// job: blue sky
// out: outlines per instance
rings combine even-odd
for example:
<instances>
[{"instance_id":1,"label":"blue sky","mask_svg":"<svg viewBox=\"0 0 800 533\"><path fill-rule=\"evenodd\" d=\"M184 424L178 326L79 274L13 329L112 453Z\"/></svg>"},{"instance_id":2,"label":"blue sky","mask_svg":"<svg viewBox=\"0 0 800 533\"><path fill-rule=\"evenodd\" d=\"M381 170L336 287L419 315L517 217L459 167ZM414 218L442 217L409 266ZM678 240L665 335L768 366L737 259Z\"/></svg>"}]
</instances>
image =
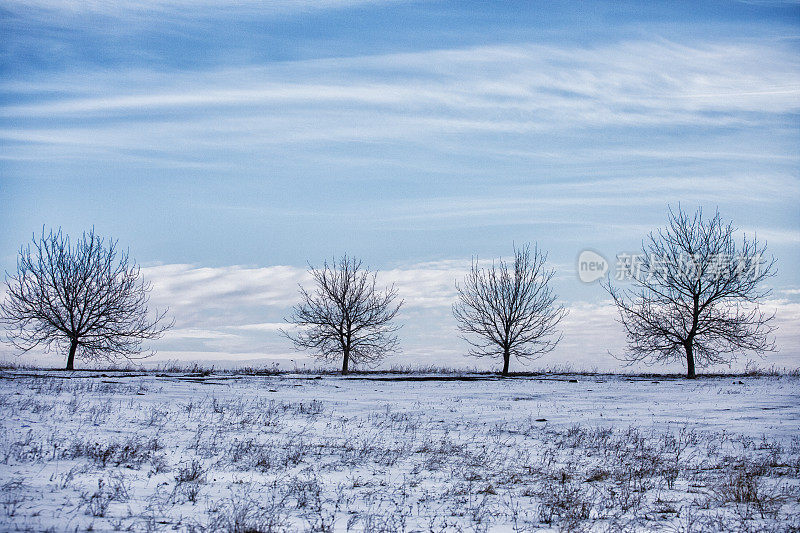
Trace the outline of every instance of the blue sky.
<instances>
[{"instance_id":1,"label":"blue sky","mask_svg":"<svg viewBox=\"0 0 800 533\"><path fill-rule=\"evenodd\" d=\"M358 256L404 290L404 362L469 364L449 313L453 284L476 255L484 260L511 253L512 243L538 242L559 272L555 288L572 310L561 348L540 363L615 366L605 351L621 349L621 337L602 290L577 281L574 263L579 251L589 247L608 257L638 248L645 233L664 223L668 204L715 210L766 241L779 262L772 303L782 321L776 364L797 366L800 349L800 209L800 54L800 8L795 2L539 3L314 1L286 2L143 1L133 7L111 2L37 1L0 4L0 269L13 269L17 247L44 225L76 233L92 226L128 246L155 285L154 302L172 307L177 330L156 345L162 358L232 360L296 357L274 331L294 299L305 265L345 252Z\"/></svg>"}]
</instances>

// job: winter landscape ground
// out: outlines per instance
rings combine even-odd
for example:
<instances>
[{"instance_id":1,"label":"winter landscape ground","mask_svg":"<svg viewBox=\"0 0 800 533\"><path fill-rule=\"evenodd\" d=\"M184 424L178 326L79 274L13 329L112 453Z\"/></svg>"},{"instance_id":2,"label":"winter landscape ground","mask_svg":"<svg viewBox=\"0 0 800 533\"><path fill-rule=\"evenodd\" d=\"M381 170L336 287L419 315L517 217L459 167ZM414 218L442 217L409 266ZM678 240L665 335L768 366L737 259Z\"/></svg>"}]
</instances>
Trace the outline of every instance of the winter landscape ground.
<instances>
[{"instance_id":1,"label":"winter landscape ground","mask_svg":"<svg viewBox=\"0 0 800 533\"><path fill-rule=\"evenodd\" d=\"M0 401L4 414L0 436L0 530L105 531L526 531L531 530L788 531L800 529L800 378L796 376L707 377L695 380L666 377L554 374L501 379L479 374L358 374L347 377L307 374L58 372L13 370L0 372Z\"/></svg>"}]
</instances>

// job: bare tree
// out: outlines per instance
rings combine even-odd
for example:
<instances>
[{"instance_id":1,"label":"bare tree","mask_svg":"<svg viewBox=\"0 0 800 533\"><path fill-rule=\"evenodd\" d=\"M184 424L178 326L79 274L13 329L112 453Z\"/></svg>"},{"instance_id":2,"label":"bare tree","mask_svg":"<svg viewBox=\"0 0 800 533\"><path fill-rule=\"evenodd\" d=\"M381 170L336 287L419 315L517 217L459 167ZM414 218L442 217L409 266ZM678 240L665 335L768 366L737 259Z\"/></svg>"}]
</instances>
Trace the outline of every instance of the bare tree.
<instances>
[{"instance_id":1,"label":"bare tree","mask_svg":"<svg viewBox=\"0 0 800 533\"><path fill-rule=\"evenodd\" d=\"M140 279L140 269L129 257L128 252L118 252L116 240L109 240L107 244L92 231L85 233L71 247L69 238L60 230L43 235L20 249L15 276L6 273L6 295L0 307L0 322L6 325L7 340L25 353L38 346L61 351L68 350L66 369L73 370L76 356L83 359L112 361L121 358L131 359L141 353L143 341L160 337L173 324L165 322L166 310L151 315L147 307L151 285Z\"/></svg>"},{"instance_id":2,"label":"bare tree","mask_svg":"<svg viewBox=\"0 0 800 533\"><path fill-rule=\"evenodd\" d=\"M736 231L731 222L723 223L718 210L711 219L703 217L700 208L692 216L681 210L679 205L677 214L670 209L668 226L650 234L642 249L643 254L627 259L627 274L635 284L632 289L620 290L607 281L606 286L618 309L620 321L626 330L628 353L620 358L628 362L664 363L686 359L687 378L696 378L695 368L730 362L740 353L751 351L760 355L776 349L772 335L774 314L764 313L759 306L772 291L759 288L764 280L774 275L774 258L765 258L766 246L744 236L738 247L734 235Z\"/></svg>"},{"instance_id":3,"label":"bare tree","mask_svg":"<svg viewBox=\"0 0 800 533\"><path fill-rule=\"evenodd\" d=\"M397 292L393 285L380 292L376 285L377 273L362 268L362 261L345 256L330 264L326 261L321 269L309 268L317 287L312 293L300 286L301 302L293 308L293 313L286 321L298 327L294 332L281 331L298 349L311 350L317 358L327 361L342 360L342 374L348 373L351 364L370 364L380 360L390 353L398 351L398 341L395 334L400 327L392 323L403 302L396 302Z\"/></svg>"},{"instance_id":4,"label":"bare tree","mask_svg":"<svg viewBox=\"0 0 800 533\"><path fill-rule=\"evenodd\" d=\"M452 308L461 333L476 336L476 340L464 337L471 347L470 355L478 357L503 357L502 375L508 375L510 358L533 359L553 350L562 337L556 334L556 326L568 312L564 307L555 303L557 298L548 285L555 272L545 266L547 255L534 246L532 254L528 244L521 249L514 249L514 265L509 265L501 259L485 269L480 267L477 261L473 261L472 266L462 285L456 284L459 300Z\"/></svg>"}]
</instances>

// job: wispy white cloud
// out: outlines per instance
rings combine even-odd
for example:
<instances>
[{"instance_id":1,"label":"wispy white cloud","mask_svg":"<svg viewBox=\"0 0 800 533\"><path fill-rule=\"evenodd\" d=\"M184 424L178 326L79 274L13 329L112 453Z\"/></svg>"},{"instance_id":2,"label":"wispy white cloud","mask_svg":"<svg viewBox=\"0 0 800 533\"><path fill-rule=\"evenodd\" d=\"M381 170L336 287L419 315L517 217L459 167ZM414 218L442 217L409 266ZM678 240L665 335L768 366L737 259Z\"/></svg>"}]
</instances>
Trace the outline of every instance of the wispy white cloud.
<instances>
[{"instance_id":1,"label":"wispy white cloud","mask_svg":"<svg viewBox=\"0 0 800 533\"><path fill-rule=\"evenodd\" d=\"M277 266L254 268L235 266L211 268L180 264L172 264L142 268L143 275L154 284L154 304L178 308L183 311L182 315L191 314L197 309L220 308L234 310L238 307L261 306L286 306L296 302L298 282L308 282L309 278L305 270L287 266Z\"/></svg>"},{"instance_id":2,"label":"wispy white cloud","mask_svg":"<svg viewBox=\"0 0 800 533\"><path fill-rule=\"evenodd\" d=\"M128 3L123 3L101 0L8 0L4 6L7 10L30 18L38 16L51 23L60 23L64 17L73 17L94 15L127 22L152 22L153 17L169 17L175 19L186 19L207 17L222 14L227 10L236 9L241 16L268 15L276 15L338 9L370 4L390 4L393 0L271 0L267 2L255 0L145 0Z\"/></svg>"},{"instance_id":3,"label":"wispy white cloud","mask_svg":"<svg viewBox=\"0 0 800 533\"><path fill-rule=\"evenodd\" d=\"M284 322L265 322L263 323L257 323L234 326L230 326L230 329L236 330L249 331L272 332L291 329L291 325Z\"/></svg>"},{"instance_id":4,"label":"wispy white cloud","mask_svg":"<svg viewBox=\"0 0 800 533\"><path fill-rule=\"evenodd\" d=\"M212 339L229 339L233 338L233 335L217 330L204 329L196 328L187 327L183 328L173 328L169 330L164 334L163 339L167 341L181 341L191 339L209 340Z\"/></svg>"},{"instance_id":5,"label":"wispy white cloud","mask_svg":"<svg viewBox=\"0 0 800 533\"><path fill-rule=\"evenodd\" d=\"M745 227L743 231L750 237L754 236L758 238L760 242L764 242L774 244L782 244L795 245L800 244L800 230L787 230L772 228Z\"/></svg>"},{"instance_id":6,"label":"wispy white cloud","mask_svg":"<svg viewBox=\"0 0 800 533\"><path fill-rule=\"evenodd\" d=\"M721 204L739 202L744 197L753 205L778 205L790 198L800 201L800 183L792 176L736 174L724 176L704 176L646 175L624 178L598 178L584 177L579 180L536 181L485 191L479 202L470 194L454 194L416 200L394 201L375 218L411 228L485 227L518 224L561 226L600 226L617 236L637 235L644 236L655 228L639 217L625 217L624 213L647 207L665 214L667 205L690 204L705 205L712 210ZM748 225L741 230L773 244L796 244L799 235L797 230L765 224L760 226ZM620 216L609 217L609 213L616 210Z\"/></svg>"},{"instance_id":7,"label":"wispy white cloud","mask_svg":"<svg viewBox=\"0 0 800 533\"><path fill-rule=\"evenodd\" d=\"M251 139L265 139L274 128L284 129L287 141L308 139L404 137L412 134L442 132L526 132L613 124L639 126L673 124L716 125L746 124L759 119L742 113L790 113L800 109L800 76L794 51L774 46L702 44L690 47L667 42L630 42L594 48L559 48L540 45L501 46L283 63L269 68L249 68L182 74L136 71L110 74L86 73L97 81L94 94L73 97L68 93L44 101L6 105L0 112L3 116L19 118L70 116L78 120L94 115L136 121L130 114L176 112L184 113L179 123L151 116L149 134L180 125L187 133L203 131L209 134L239 131L248 133ZM54 131L19 128L15 139L52 142ZM15 80L0 85L3 91L36 93L37 81L25 83ZM314 131L297 130L309 117L316 117ZM214 109L224 114L211 121L205 117ZM254 110L264 111L262 118L253 118ZM63 138L68 140L75 131L65 131ZM381 128L369 127L377 118ZM15 138L9 130L5 138Z\"/></svg>"}]
</instances>

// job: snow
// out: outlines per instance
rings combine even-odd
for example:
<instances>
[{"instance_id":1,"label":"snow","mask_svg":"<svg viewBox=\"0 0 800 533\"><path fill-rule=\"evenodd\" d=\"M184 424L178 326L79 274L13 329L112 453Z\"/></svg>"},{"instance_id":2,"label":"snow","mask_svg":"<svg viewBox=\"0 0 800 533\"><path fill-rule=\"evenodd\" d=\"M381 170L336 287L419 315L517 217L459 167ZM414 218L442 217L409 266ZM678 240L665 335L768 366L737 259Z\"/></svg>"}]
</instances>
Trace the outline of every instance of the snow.
<instances>
[{"instance_id":1,"label":"snow","mask_svg":"<svg viewBox=\"0 0 800 533\"><path fill-rule=\"evenodd\" d=\"M13 371L0 373L0 402L6 415L0 426L0 530L91 530L286 531L521 531L539 529L669 529L676 530L786 529L800 526L800 379L796 377L641 378L605 375L565 375L500 379L485 376L368 374L347 377L298 374L259 376L224 373L208 375Z\"/></svg>"}]
</instances>

